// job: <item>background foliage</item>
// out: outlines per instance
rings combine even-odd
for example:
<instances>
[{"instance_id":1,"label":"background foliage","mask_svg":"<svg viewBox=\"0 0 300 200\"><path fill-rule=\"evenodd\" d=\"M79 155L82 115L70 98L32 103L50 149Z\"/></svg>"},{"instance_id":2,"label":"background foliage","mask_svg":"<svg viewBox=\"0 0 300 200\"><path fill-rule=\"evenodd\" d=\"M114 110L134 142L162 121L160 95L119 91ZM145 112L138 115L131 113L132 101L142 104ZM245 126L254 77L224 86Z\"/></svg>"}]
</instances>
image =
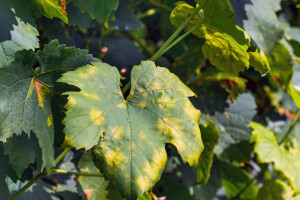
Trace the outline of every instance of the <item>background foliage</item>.
<instances>
[{"instance_id":1,"label":"background foliage","mask_svg":"<svg viewBox=\"0 0 300 200\"><path fill-rule=\"evenodd\" d=\"M188 0L184 1L170 0L18 0L0 0L0 199L65 200L89 199L93 200L150 199L192 200L227 199L300 199L300 153L299 149L300 61L300 0ZM175 34L183 28L181 35ZM174 42L170 44L170 35Z\"/></svg>"}]
</instances>

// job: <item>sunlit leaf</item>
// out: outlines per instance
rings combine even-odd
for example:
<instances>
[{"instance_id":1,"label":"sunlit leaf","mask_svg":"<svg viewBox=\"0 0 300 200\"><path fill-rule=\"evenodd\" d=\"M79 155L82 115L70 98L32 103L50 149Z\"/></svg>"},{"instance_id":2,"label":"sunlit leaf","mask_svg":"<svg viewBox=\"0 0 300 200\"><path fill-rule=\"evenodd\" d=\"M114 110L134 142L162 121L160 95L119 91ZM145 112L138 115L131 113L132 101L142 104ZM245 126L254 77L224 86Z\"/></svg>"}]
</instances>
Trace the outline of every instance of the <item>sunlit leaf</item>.
<instances>
[{"instance_id":1,"label":"sunlit leaf","mask_svg":"<svg viewBox=\"0 0 300 200\"><path fill-rule=\"evenodd\" d=\"M194 19L188 25L185 30L187 31L191 29L195 26L199 25L201 26L192 32L192 33L198 37L206 40L202 48L204 56L209 59L210 62L219 69L230 74L234 74L236 75L240 72L250 67L250 65L254 67L254 69L264 75L269 69L269 65L262 52L260 52L251 44L251 40L248 34L244 32L241 28L235 25L236 21L234 12L228 0L221 0L219 1L210 1L204 6L202 14L196 15ZM188 16L195 11L195 8L185 3L180 3L173 11L170 17L172 24L178 28Z\"/></svg>"},{"instance_id":2,"label":"sunlit leaf","mask_svg":"<svg viewBox=\"0 0 300 200\"><path fill-rule=\"evenodd\" d=\"M300 175L298 172L300 165L300 154L298 145L292 147L286 148L286 145L279 145L274 134L274 133L263 126L255 122L252 122L248 125L253 129L251 141L255 143L254 151L257 155L260 163L269 163L274 162L274 166L275 170L280 171L289 181L292 187L297 194L300 190Z\"/></svg>"}]
</instances>

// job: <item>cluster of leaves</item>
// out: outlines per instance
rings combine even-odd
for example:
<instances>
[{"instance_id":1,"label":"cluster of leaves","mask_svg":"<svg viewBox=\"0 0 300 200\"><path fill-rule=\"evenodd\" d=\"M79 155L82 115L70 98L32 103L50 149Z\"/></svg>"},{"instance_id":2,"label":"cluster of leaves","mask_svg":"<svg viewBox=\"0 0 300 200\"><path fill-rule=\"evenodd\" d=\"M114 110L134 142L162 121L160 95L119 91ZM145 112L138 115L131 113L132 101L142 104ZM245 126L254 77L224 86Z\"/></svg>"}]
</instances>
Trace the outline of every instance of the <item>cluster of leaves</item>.
<instances>
[{"instance_id":1,"label":"cluster of leaves","mask_svg":"<svg viewBox=\"0 0 300 200\"><path fill-rule=\"evenodd\" d=\"M66 200L95 199L99 200L202 199L300 199L300 159L298 126L300 103L300 19L299 1L263 0L246 0L242 1L226 0L186 0L186 2L174 0L88 0L0 0L0 7L0 118L0 199L61 199ZM166 49L161 45L171 34L181 29L186 32ZM165 50L159 56L159 60L155 63L156 51Z\"/></svg>"}]
</instances>

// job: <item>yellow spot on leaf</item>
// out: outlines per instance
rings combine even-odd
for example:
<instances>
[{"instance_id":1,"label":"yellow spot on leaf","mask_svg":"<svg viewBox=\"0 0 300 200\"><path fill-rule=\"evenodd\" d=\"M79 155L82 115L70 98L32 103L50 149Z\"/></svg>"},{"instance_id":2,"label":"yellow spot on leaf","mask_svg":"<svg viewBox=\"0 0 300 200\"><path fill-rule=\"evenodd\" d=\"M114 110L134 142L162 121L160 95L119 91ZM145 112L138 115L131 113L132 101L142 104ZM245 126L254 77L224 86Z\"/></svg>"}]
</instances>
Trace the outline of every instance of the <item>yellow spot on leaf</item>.
<instances>
[{"instance_id":1,"label":"yellow spot on leaf","mask_svg":"<svg viewBox=\"0 0 300 200\"><path fill-rule=\"evenodd\" d=\"M142 131L139 133L139 137L142 139L146 139L147 137L146 133Z\"/></svg>"},{"instance_id":2,"label":"yellow spot on leaf","mask_svg":"<svg viewBox=\"0 0 300 200\"><path fill-rule=\"evenodd\" d=\"M76 101L73 97L69 97L68 100L69 105L76 105L77 102Z\"/></svg>"},{"instance_id":3,"label":"yellow spot on leaf","mask_svg":"<svg viewBox=\"0 0 300 200\"><path fill-rule=\"evenodd\" d=\"M103 112L102 112L99 110L94 108L92 109L91 110L89 114L90 118L94 124L99 125L99 127L102 123L103 119Z\"/></svg>"},{"instance_id":4,"label":"yellow spot on leaf","mask_svg":"<svg viewBox=\"0 0 300 200\"><path fill-rule=\"evenodd\" d=\"M50 115L47 120L47 126L50 127L52 125L53 119L52 115Z\"/></svg>"},{"instance_id":5,"label":"yellow spot on leaf","mask_svg":"<svg viewBox=\"0 0 300 200\"><path fill-rule=\"evenodd\" d=\"M114 139L119 140L123 138L124 134L124 127L122 126L116 126L111 128L113 136Z\"/></svg>"},{"instance_id":6,"label":"yellow spot on leaf","mask_svg":"<svg viewBox=\"0 0 300 200\"><path fill-rule=\"evenodd\" d=\"M143 172L147 174L150 178L152 181L156 181L157 180L161 169L160 165L158 165L155 163L151 164L153 165L147 164L146 167L143 168Z\"/></svg>"},{"instance_id":7,"label":"yellow spot on leaf","mask_svg":"<svg viewBox=\"0 0 300 200\"><path fill-rule=\"evenodd\" d=\"M178 140L172 140L171 143L174 144L179 152L183 152L186 151L186 146L184 142L180 139L176 139Z\"/></svg>"},{"instance_id":8,"label":"yellow spot on leaf","mask_svg":"<svg viewBox=\"0 0 300 200\"><path fill-rule=\"evenodd\" d=\"M84 72L80 72L79 75L80 78L85 79L89 78L89 73Z\"/></svg>"},{"instance_id":9,"label":"yellow spot on leaf","mask_svg":"<svg viewBox=\"0 0 300 200\"><path fill-rule=\"evenodd\" d=\"M99 101L100 99L96 94L90 93L82 92L83 96L89 99L96 100L94 101Z\"/></svg>"},{"instance_id":10,"label":"yellow spot on leaf","mask_svg":"<svg viewBox=\"0 0 300 200\"><path fill-rule=\"evenodd\" d=\"M145 179L143 176L139 176L136 180L136 182L138 186L142 191L149 188L150 185L149 180L149 178L148 180L146 176Z\"/></svg>"},{"instance_id":11,"label":"yellow spot on leaf","mask_svg":"<svg viewBox=\"0 0 300 200\"><path fill-rule=\"evenodd\" d=\"M114 150L109 150L111 151L106 151L104 157L107 164L111 166L116 165L118 165L126 160L126 158L121 152Z\"/></svg>"},{"instance_id":12,"label":"yellow spot on leaf","mask_svg":"<svg viewBox=\"0 0 300 200\"><path fill-rule=\"evenodd\" d=\"M116 105L116 106L121 109L126 109L126 104L127 103L123 102Z\"/></svg>"},{"instance_id":13,"label":"yellow spot on leaf","mask_svg":"<svg viewBox=\"0 0 300 200\"><path fill-rule=\"evenodd\" d=\"M93 75L94 75L98 74L99 70L99 68L95 66L90 66L88 70L88 74Z\"/></svg>"}]
</instances>

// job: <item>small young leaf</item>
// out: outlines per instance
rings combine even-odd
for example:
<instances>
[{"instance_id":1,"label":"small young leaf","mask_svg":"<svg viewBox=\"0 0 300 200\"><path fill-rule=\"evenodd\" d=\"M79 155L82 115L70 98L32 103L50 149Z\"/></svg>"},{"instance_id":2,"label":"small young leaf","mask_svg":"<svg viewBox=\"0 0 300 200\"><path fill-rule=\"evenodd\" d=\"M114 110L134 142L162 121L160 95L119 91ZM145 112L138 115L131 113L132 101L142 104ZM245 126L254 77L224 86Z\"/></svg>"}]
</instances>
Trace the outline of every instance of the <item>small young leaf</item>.
<instances>
[{"instance_id":1,"label":"small young leaf","mask_svg":"<svg viewBox=\"0 0 300 200\"><path fill-rule=\"evenodd\" d=\"M78 149L82 148L89 149L97 145L94 149L94 160L97 166L114 187L118 188L126 199L135 199L147 191L158 181L165 166L167 157L164 144L170 143L176 146L184 162L188 162L192 166L197 165L200 154L203 148L198 122L201 113L194 108L188 98L195 94L174 75L170 73L166 68L158 67L151 61L144 61L140 66L134 66L131 76L131 92L125 101L120 88L120 75L117 69L103 63L94 63L64 74L58 81L79 87L80 92L66 92L68 99L66 118L64 119L66 136L65 143Z\"/></svg>"}]
</instances>

